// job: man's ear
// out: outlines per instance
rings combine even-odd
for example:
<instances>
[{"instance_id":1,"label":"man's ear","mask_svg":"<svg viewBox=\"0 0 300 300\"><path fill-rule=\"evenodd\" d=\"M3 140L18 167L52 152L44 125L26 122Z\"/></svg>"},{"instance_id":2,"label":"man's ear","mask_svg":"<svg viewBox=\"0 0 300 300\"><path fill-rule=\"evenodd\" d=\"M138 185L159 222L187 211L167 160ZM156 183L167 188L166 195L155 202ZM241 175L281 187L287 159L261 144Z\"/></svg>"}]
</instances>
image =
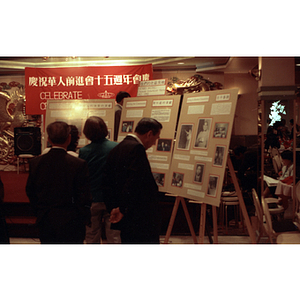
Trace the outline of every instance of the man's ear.
<instances>
[{"instance_id":1,"label":"man's ear","mask_svg":"<svg viewBox=\"0 0 300 300\"><path fill-rule=\"evenodd\" d=\"M147 132L147 137L149 137L153 136L153 131L151 130Z\"/></svg>"}]
</instances>

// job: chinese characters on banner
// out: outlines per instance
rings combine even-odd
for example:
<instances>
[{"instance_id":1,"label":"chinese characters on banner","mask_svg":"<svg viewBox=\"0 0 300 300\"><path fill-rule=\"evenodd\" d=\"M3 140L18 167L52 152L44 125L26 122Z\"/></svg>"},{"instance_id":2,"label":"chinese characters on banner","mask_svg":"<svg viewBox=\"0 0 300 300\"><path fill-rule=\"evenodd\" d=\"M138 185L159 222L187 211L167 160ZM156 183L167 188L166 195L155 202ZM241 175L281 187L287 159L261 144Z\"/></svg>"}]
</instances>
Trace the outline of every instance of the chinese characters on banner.
<instances>
[{"instance_id":1,"label":"chinese characters on banner","mask_svg":"<svg viewBox=\"0 0 300 300\"><path fill-rule=\"evenodd\" d=\"M219 206L228 154L235 111L238 94L238 89L229 89L227 90L221 90L196 93L184 94L177 130L176 140L173 153L169 177L172 178L166 183L168 192L198 202L203 202L215 206Z\"/></svg>"},{"instance_id":2,"label":"chinese characters on banner","mask_svg":"<svg viewBox=\"0 0 300 300\"><path fill-rule=\"evenodd\" d=\"M173 143L181 95L173 95L171 96L147 96L131 98L125 98L124 100L122 112L118 137L118 142L122 141L129 133L134 133L137 123L144 117L150 117L159 121L163 126L160 136L156 144L148 149L147 153L153 175L161 192L166 192L166 184L170 179L168 176L170 167L173 148L174 143Z\"/></svg>"},{"instance_id":3,"label":"chinese characters on banner","mask_svg":"<svg viewBox=\"0 0 300 300\"><path fill-rule=\"evenodd\" d=\"M59 68L25 68L26 114L45 114L48 100L52 99L57 100L65 100L102 99L115 99L118 91L126 91L133 97L137 96L138 85L142 81L152 80L153 72L151 63L146 65L120 66L102 66Z\"/></svg>"}]
</instances>

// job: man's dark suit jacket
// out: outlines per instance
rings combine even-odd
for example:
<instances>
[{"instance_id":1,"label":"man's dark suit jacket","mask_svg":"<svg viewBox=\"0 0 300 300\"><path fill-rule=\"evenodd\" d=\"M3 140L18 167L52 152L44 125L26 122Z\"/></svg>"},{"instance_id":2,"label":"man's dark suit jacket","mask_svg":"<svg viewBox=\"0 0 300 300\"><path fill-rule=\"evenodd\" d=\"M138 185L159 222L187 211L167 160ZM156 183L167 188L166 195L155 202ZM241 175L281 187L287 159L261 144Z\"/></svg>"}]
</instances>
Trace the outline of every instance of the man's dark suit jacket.
<instances>
[{"instance_id":1,"label":"man's dark suit jacket","mask_svg":"<svg viewBox=\"0 0 300 300\"><path fill-rule=\"evenodd\" d=\"M37 218L37 224L40 228L41 242L52 243L72 243L83 242L85 233L85 224L90 221L90 208L91 200L89 184L88 168L86 161L70 155L62 148L53 148L46 154L30 160L30 169L26 187L26 192L28 197L36 212Z\"/></svg>"},{"instance_id":2,"label":"man's dark suit jacket","mask_svg":"<svg viewBox=\"0 0 300 300\"><path fill-rule=\"evenodd\" d=\"M104 200L109 211L114 208L119 207L124 216L120 223L112 224L112 228L121 230L121 235L122 243L159 243L159 218L158 187L153 177L144 146L131 136L127 136L121 143L111 150L104 168L103 177L103 186Z\"/></svg>"}]
</instances>

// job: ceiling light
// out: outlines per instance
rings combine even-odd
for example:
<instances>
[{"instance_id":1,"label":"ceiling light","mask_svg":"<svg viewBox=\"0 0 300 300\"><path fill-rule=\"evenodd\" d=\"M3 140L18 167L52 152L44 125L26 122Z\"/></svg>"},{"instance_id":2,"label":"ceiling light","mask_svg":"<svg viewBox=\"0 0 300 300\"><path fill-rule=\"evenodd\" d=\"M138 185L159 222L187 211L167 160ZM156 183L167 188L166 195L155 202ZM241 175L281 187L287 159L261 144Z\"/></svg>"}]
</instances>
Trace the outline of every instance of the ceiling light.
<instances>
[{"instance_id":1,"label":"ceiling light","mask_svg":"<svg viewBox=\"0 0 300 300\"><path fill-rule=\"evenodd\" d=\"M184 62L178 62L178 64L184 64Z\"/></svg>"}]
</instances>

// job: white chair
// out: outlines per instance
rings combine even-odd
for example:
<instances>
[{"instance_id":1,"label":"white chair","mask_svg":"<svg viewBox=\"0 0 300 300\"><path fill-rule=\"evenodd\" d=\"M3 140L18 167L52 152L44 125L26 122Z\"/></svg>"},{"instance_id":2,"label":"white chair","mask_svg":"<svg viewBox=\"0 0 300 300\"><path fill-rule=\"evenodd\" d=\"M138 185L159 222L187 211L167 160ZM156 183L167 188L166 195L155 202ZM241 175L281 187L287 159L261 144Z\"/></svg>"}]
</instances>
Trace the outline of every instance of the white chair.
<instances>
[{"instance_id":1,"label":"white chair","mask_svg":"<svg viewBox=\"0 0 300 300\"><path fill-rule=\"evenodd\" d=\"M296 195L295 204L295 221L299 229L300 227L300 181L298 181L298 182L295 186L295 197Z\"/></svg>"},{"instance_id":2,"label":"white chair","mask_svg":"<svg viewBox=\"0 0 300 300\"><path fill-rule=\"evenodd\" d=\"M264 236L268 236L267 230L265 225L263 212L258 196L256 191L253 187L252 191L252 195L255 208L256 216L257 217L258 233L257 243L259 242L261 237Z\"/></svg>"},{"instance_id":3,"label":"white chair","mask_svg":"<svg viewBox=\"0 0 300 300\"><path fill-rule=\"evenodd\" d=\"M263 211L265 216L266 224L265 228L271 243L290 244L299 244L300 242L300 232L298 231L294 231L277 233L274 231L272 223L271 216L268 206L268 204L265 200L263 196L262 199L262 205Z\"/></svg>"}]
</instances>

